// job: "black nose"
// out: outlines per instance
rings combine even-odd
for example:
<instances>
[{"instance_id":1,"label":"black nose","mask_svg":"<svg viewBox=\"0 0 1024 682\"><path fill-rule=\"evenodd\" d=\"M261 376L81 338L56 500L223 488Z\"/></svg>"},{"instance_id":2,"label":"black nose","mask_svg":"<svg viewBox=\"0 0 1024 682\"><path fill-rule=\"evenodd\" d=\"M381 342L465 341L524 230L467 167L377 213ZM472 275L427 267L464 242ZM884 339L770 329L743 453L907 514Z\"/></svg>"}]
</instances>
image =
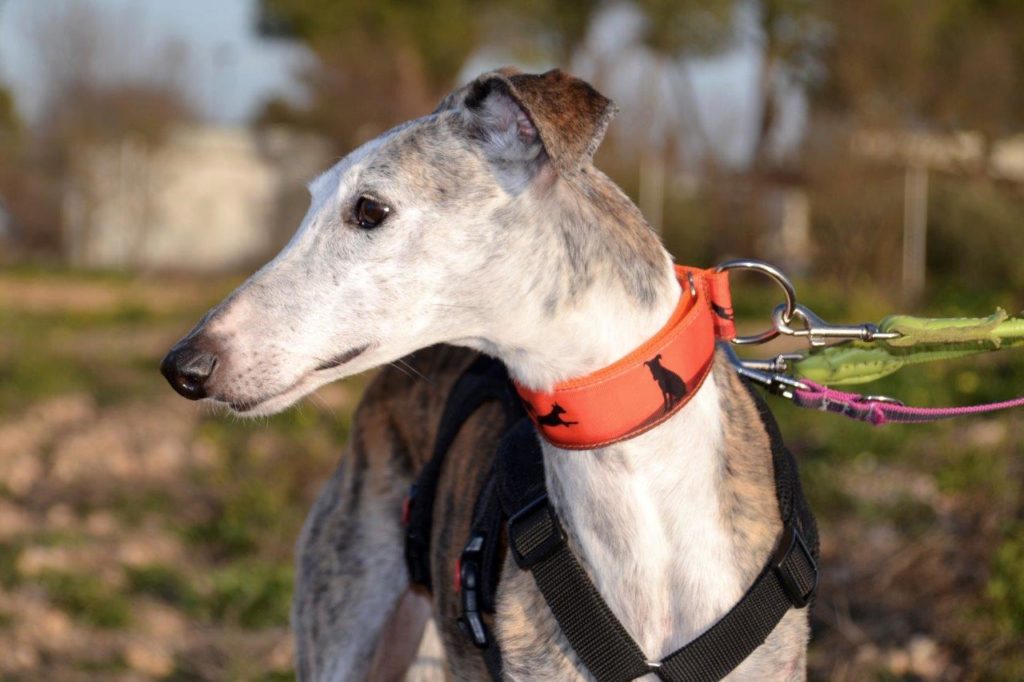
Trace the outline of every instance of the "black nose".
<instances>
[{"instance_id":1,"label":"black nose","mask_svg":"<svg viewBox=\"0 0 1024 682\"><path fill-rule=\"evenodd\" d=\"M212 373L217 363L217 357L187 344L174 347L161 362L160 371L177 393L191 400L197 400L207 397L207 393L205 385Z\"/></svg>"}]
</instances>

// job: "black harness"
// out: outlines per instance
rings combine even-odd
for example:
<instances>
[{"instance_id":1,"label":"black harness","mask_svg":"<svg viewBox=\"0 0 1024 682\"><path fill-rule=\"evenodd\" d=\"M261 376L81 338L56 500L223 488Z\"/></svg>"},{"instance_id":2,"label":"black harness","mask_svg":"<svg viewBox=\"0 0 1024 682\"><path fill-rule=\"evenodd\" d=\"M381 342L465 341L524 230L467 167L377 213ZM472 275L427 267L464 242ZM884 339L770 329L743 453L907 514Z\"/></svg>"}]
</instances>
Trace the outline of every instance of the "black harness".
<instances>
[{"instance_id":1,"label":"black harness","mask_svg":"<svg viewBox=\"0 0 1024 682\"><path fill-rule=\"evenodd\" d=\"M724 677L757 649L791 608L803 608L812 601L818 581L818 538L816 524L803 495L794 458L783 445L776 423L761 398L749 388L771 440L776 492L784 531L770 560L738 603L703 634L659 662L649 662L604 601L567 544L565 534L546 493L542 453L536 429L524 413L503 364L482 356L467 370L454 387L442 418L432 459L424 467L411 490L406 532L406 557L412 581L430 589L429 542L434 497L446 453L463 423L486 401L497 400L505 407L506 431L498 448L493 470L477 497L470 537L460 557L459 578L463 613L458 625L481 651L492 678L501 680L502 663L499 646L481 616L494 613L498 579L502 566L502 529L506 530L509 549L518 567L532 573L537 586L577 656L599 682L620 682L653 673L666 682L715 681Z\"/></svg>"}]
</instances>

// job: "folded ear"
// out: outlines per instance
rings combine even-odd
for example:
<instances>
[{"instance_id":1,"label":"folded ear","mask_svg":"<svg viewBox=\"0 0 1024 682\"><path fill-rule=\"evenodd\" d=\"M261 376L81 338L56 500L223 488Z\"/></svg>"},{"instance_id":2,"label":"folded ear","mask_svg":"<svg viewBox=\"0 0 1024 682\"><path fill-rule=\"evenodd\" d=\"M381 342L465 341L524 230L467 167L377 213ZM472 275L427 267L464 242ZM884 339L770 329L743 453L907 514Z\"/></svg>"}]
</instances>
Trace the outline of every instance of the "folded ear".
<instances>
[{"instance_id":1,"label":"folded ear","mask_svg":"<svg viewBox=\"0 0 1024 682\"><path fill-rule=\"evenodd\" d=\"M502 161L530 161L537 157L542 147L551 162L560 173L572 173L589 164L616 110L614 104L587 83L556 69L539 75L516 73L507 69L500 71L483 75L467 87L464 104L490 153Z\"/></svg>"},{"instance_id":2,"label":"folded ear","mask_svg":"<svg viewBox=\"0 0 1024 682\"><path fill-rule=\"evenodd\" d=\"M470 89L479 81L494 76L501 76L507 78L521 73L521 71L515 67L511 66L506 66L491 72L485 73L473 81L456 89L444 97L435 109L433 113L456 109L462 106Z\"/></svg>"}]
</instances>

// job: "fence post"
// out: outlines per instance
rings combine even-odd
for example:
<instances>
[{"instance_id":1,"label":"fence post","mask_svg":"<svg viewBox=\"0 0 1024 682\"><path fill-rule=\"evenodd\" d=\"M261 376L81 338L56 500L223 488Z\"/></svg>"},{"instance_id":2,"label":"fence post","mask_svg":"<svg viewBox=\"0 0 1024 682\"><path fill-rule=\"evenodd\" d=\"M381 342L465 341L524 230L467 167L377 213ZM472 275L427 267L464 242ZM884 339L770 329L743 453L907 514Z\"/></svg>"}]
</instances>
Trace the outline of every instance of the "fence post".
<instances>
[{"instance_id":1,"label":"fence post","mask_svg":"<svg viewBox=\"0 0 1024 682\"><path fill-rule=\"evenodd\" d=\"M902 267L902 280L903 296L906 303L916 303L923 294L926 276L926 245L928 198L928 172L923 165L911 165L906 168L905 177Z\"/></svg>"}]
</instances>

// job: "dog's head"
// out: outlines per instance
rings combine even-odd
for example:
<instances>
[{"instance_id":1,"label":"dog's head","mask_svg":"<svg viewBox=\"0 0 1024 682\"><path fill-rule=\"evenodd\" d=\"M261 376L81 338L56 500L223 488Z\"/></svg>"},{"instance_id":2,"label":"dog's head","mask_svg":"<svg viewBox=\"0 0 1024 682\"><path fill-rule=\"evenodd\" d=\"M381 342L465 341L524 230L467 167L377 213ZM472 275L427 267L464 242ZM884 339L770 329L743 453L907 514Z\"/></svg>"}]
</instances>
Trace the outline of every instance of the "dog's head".
<instances>
[{"instance_id":1,"label":"dog's head","mask_svg":"<svg viewBox=\"0 0 1024 682\"><path fill-rule=\"evenodd\" d=\"M543 262L538 254L565 251L565 233L553 227L566 216L545 214L552 203L544 198L565 192L575 177L592 171L591 158L614 111L612 103L587 84L556 70L535 76L504 70L484 75L448 96L433 114L402 125L361 146L310 184L311 206L295 235L280 253L201 320L166 356L160 368L177 392L191 399L209 398L251 415L280 411L323 384L399 358L422 347L445 341L489 350L510 309L534 298L537 306L557 307L555 293L573 275Z\"/></svg>"}]
</instances>

